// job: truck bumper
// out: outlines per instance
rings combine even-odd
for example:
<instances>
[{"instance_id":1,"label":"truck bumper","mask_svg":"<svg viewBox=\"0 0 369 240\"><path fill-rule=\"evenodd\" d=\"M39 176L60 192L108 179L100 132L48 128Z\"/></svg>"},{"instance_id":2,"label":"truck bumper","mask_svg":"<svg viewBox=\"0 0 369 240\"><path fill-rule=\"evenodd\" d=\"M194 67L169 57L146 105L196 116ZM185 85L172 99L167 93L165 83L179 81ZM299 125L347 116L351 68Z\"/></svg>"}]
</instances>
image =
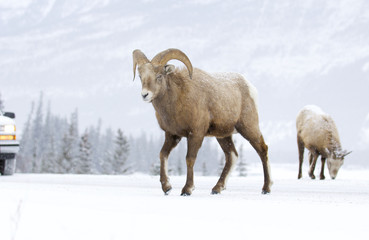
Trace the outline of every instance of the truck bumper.
<instances>
[{"instance_id":1,"label":"truck bumper","mask_svg":"<svg viewBox=\"0 0 369 240\"><path fill-rule=\"evenodd\" d=\"M14 156L18 153L19 149L19 143L16 141L1 141L0 144L0 159L11 159L16 157Z\"/></svg>"}]
</instances>

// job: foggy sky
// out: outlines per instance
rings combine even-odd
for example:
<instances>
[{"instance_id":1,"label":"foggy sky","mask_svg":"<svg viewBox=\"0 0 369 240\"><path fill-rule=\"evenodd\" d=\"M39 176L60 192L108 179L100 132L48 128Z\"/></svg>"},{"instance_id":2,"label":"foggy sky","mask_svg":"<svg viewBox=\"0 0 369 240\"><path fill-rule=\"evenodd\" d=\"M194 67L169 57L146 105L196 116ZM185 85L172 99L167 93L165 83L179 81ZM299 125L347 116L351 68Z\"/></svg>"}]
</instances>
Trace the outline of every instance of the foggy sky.
<instances>
[{"instance_id":1,"label":"foggy sky","mask_svg":"<svg viewBox=\"0 0 369 240\"><path fill-rule=\"evenodd\" d=\"M364 0L330 1L311 0L259 1L236 1L198 0L175 2L167 0L153 1L81 0L77 1L31 0L8 1L0 0L0 91L5 102L5 110L17 113L18 132L21 132L30 110L31 101L37 101L42 90L46 105L49 100L52 112L67 117L78 107L81 128L97 124L100 117L104 127L121 128L128 134L137 135L144 131L155 135L162 134L158 127L152 106L141 100L139 79L133 82L132 55L133 49L141 49L150 60L156 53L171 47L179 48L188 55L194 66L209 72L239 72L258 88L261 128L275 161L297 160L295 120L298 111L305 105L316 104L333 117L337 125L343 148L354 151L348 159L354 163L368 162L369 141L369 2ZM178 67L182 64L174 61Z\"/></svg>"}]
</instances>

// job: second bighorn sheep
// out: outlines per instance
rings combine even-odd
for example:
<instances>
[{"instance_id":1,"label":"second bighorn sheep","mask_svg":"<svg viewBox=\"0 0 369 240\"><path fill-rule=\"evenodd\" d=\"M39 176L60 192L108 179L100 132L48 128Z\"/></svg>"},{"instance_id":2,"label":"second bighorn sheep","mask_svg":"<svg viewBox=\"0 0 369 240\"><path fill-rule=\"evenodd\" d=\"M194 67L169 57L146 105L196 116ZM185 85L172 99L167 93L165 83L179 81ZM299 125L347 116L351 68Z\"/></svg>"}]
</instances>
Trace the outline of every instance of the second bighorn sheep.
<instances>
[{"instance_id":1,"label":"second bighorn sheep","mask_svg":"<svg viewBox=\"0 0 369 240\"><path fill-rule=\"evenodd\" d=\"M259 129L258 111L256 103L256 89L239 74L231 73L213 75L193 67L188 57L181 51L177 49L168 49L157 54L150 62L140 50L133 50L133 65L134 79L137 65L142 85L142 97L145 102L152 103L156 113L156 117L161 129L165 131L165 141L160 153L160 180L163 192L167 195L172 188L168 178L167 161L171 151L183 137L187 137L187 153L186 157L187 171L187 178L186 183L182 190L181 195L191 195L194 188L193 169L197 155L205 136L215 136L225 154L226 163L217 184L212 188L212 194L218 194L225 188L226 182L231 170L236 162L238 155L232 139L232 134L238 132L249 141L260 157L262 162L264 173L264 184L262 188L262 194L269 193L271 185L270 168L268 158L268 148ZM179 69L172 65L167 65L168 61L175 59L181 61L187 69Z\"/></svg>"},{"instance_id":2,"label":"second bighorn sheep","mask_svg":"<svg viewBox=\"0 0 369 240\"><path fill-rule=\"evenodd\" d=\"M302 166L305 146L309 151L309 163L310 167L309 172L309 176L313 179L315 179L314 171L317 159L321 154L321 167L320 178L321 180L325 179L324 172L325 161L328 159L328 167L329 173L332 179L336 178L339 168L343 165L344 157L350 153L345 150L342 150L337 128L332 118L318 107L314 105L307 105L298 114L296 119L297 139L299 154L299 164L298 179L302 178Z\"/></svg>"}]
</instances>

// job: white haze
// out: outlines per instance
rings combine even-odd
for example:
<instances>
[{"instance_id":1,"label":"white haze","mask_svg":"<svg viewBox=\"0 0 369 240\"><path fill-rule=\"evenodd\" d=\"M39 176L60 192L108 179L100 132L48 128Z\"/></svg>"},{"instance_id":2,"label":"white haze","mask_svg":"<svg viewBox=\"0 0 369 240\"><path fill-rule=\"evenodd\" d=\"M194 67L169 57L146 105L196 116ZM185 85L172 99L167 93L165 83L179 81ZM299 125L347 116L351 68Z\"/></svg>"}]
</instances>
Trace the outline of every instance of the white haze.
<instances>
[{"instance_id":1,"label":"white haze","mask_svg":"<svg viewBox=\"0 0 369 240\"><path fill-rule=\"evenodd\" d=\"M36 101L41 90L45 99L50 100L52 111L66 117L77 107L79 111L80 126L83 128L97 123L100 117L105 127L121 128L127 133L136 136L144 131L156 135L161 134L156 122L152 106L143 102L140 96L140 80L133 81L131 52L138 47L151 59L156 53L171 47L179 48L188 55L194 66L210 72L239 72L258 88L261 128L270 148L271 162L297 161L295 118L299 110L305 105L312 104L318 105L335 119L339 131L343 148L354 151L347 158L346 164L368 164L369 144L369 93L369 2L364 0L329 0L241 1L199 0L175 2L167 0L153 1L84 0L66 1L44 0L7 1L0 0L0 89L7 111L14 111L17 115L18 131L21 132L31 107L31 101ZM178 61L173 63L182 66Z\"/></svg>"}]
</instances>

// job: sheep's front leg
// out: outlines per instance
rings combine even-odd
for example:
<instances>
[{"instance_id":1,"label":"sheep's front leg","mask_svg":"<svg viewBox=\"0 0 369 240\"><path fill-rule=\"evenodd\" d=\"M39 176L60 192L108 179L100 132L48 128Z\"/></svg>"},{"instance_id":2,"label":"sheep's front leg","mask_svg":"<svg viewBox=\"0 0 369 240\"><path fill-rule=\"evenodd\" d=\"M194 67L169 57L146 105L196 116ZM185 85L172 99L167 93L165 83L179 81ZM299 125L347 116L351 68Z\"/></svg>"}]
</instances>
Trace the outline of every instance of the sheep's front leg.
<instances>
[{"instance_id":1,"label":"sheep's front leg","mask_svg":"<svg viewBox=\"0 0 369 240\"><path fill-rule=\"evenodd\" d=\"M178 144L181 139L180 137L173 135L170 134L166 132L165 137L165 141L160 153L160 180L162 187L162 189L167 196L172 188L171 184L169 183L168 170L168 166L167 168L168 162L168 157L172 149Z\"/></svg>"},{"instance_id":2,"label":"sheep's front leg","mask_svg":"<svg viewBox=\"0 0 369 240\"><path fill-rule=\"evenodd\" d=\"M196 137L192 135L187 138L188 142L188 146L186 158L187 170L187 178L185 186L183 187L181 195L183 196L187 196L191 195L193 190L194 190L194 179L193 181L194 176L194 172L193 170L197 155L198 152L202 144L203 138L205 137Z\"/></svg>"},{"instance_id":3,"label":"sheep's front leg","mask_svg":"<svg viewBox=\"0 0 369 240\"><path fill-rule=\"evenodd\" d=\"M324 170L326 159L327 158L321 157L321 169L320 176L320 180L324 180L325 179Z\"/></svg>"},{"instance_id":4,"label":"sheep's front leg","mask_svg":"<svg viewBox=\"0 0 369 240\"><path fill-rule=\"evenodd\" d=\"M314 172L317 160L317 159L319 155L315 153L312 153L312 159L309 171L309 175L311 179L315 179L315 177Z\"/></svg>"},{"instance_id":5,"label":"sheep's front leg","mask_svg":"<svg viewBox=\"0 0 369 240\"><path fill-rule=\"evenodd\" d=\"M297 141L298 145L299 157L299 164L298 179L301 179L302 177L302 167L304 155L304 151L305 147L303 142L299 136L298 135Z\"/></svg>"}]
</instances>

